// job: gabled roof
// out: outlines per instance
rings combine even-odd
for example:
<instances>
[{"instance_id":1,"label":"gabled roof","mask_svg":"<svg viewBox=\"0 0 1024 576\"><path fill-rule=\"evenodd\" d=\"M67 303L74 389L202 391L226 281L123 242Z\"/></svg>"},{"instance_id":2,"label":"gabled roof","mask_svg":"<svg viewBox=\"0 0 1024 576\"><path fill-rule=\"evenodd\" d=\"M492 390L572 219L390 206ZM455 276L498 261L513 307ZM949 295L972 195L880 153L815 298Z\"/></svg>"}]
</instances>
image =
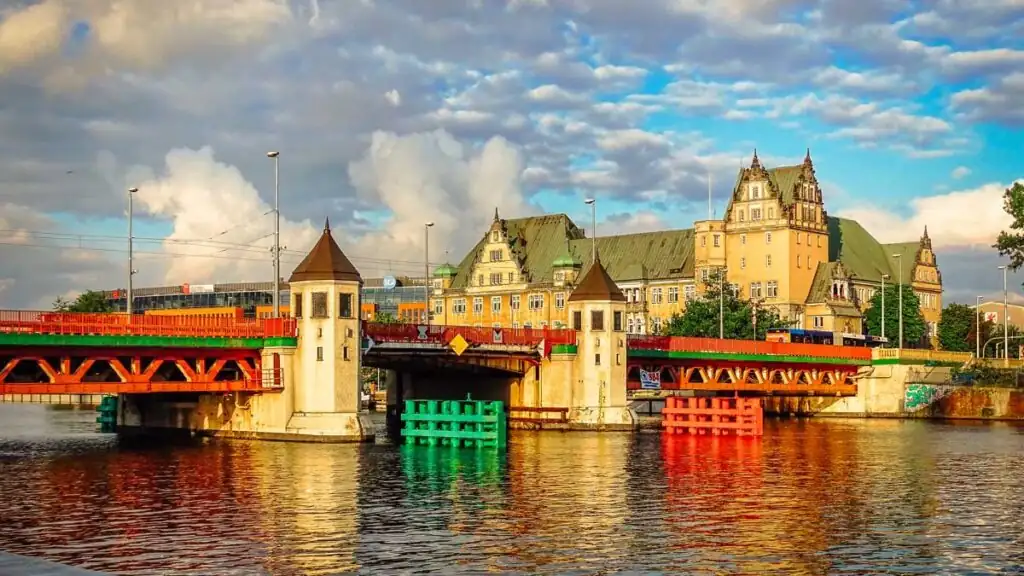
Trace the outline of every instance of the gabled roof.
<instances>
[{"instance_id":1,"label":"gabled roof","mask_svg":"<svg viewBox=\"0 0 1024 576\"><path fill-rule=\"evenodd\" d=\"M892 281L896 281L898 274L894 260L891 256L895 252L903 253L909 245L915 246L909 255L902 258L904 269L904 280L909 281L915 260L917 243L904 243L896 245L884 245L880 243L858 223L852 220L830 216L828 220L829 242L829 262L842 261L848 270L856 279L880 283L882 274L889 274Z\"/></svg>"},{"instance_id":2,"label":"gabled roof","mask_svg":"<svg viewBox=\"0 0 1024 576\"><path fill-rule=\"evenodd\" d=\"M694 268L693 255L694 245L692 228L657 232L597 237L597 248L601 255L602 265L611 278L618 282L639 280L639 274L646 273L648 279L654 280L668 278L692 278ZM513 256L521 259L522 267L530 283L553 282L554 261L567 256L581 263L583 269L590 269L593 249L592 241L565 213L533 217L504 220ZM469 286L472 267L488 240L484 235L458 265L458 271L451 288L463 289Z\"/></svg>"},{"instance_id":3,"label":"gabled roof","mask_svg":"<svg viewBox=\"0 0 1024 576\"><path fill-rule=\"evenodd\" d=\"M312 249L298 266L294 270L288 282L327 281L332 280L362 282L359 273L342 251L331 235L329 220L327 218L322 235Z\"/></svg>"},{"instance_id":4,"label":"gabled roof","mask_svg":"<svg viewBox=\"0 0 1024 576\"><path fill-rule=\"evenodd\" d=\"M601 263L600 254L595 262L590 268L568 298L568 302L587 301L602 301L625 302L626 298Z\"/></svg>"}]
</instances>

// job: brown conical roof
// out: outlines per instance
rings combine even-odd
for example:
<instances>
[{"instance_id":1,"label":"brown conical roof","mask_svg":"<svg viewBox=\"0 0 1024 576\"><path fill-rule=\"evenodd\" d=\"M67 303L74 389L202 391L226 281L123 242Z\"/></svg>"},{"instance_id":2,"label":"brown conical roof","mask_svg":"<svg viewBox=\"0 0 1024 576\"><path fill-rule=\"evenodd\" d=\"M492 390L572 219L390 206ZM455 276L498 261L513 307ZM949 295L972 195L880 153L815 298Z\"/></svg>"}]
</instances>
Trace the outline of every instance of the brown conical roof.
<instances>
[{"instance_id":1,"label":"brown conical roof","mask_svg":"<svg viewBox=\"0 0 1024 576\"><path fill-rule=\"evenodd\" d=\"M331 235L329 219L326 219L322 236L300 264L296 267L289 279L289 283L311 281L326 281L333 280L362 282L359 273L342 251Z\"/></svg>"},{"instance_id":2,"label":"brown conical roof","mask_svg":"<svg viewBox=\"0 0 1024 576\"><path fill-rule=\"evenodd\" d=\"M581 281L569 297L569 302L580 301L626 301L626 298L602 265L598 256Z\"/></svg>"}]
</instances>

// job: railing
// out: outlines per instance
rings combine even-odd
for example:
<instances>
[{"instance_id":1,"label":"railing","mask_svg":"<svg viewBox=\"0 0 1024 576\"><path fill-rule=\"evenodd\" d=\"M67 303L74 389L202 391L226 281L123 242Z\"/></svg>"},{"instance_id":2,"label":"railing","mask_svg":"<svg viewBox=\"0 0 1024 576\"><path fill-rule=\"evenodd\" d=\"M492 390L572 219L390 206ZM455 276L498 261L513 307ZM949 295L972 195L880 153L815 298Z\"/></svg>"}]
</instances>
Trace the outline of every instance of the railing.
<instances>
[{"instance_id":1,"label":"railing","mask_svg":"<svg viewBox=\"0 0 1024 576\"><path fill-rule=\"evenodd\" d=\"M67 335L136 336L194 337L263 338L296 337L296 323L294 319L242 319L202 316L161 316L51 312L27 311L8 311L0 311L0 333Z\"/></svg>"},{"instance_id":2,"label":"railing","mask_svg":"<svg viewBox=\"0 0 1024 576\"><path fill-rule=\"evenodd\" d=\"M274 390L283 389L285 385L283 368L265 368L261 369L260 374L259 387L263 389Z\"/></svg>"},{"instance_id":3,"label":"railing","mask_svg":"<svg viewBox=\"0 0 1024 576\"><path fill-rule=\"evenodd\" d=\"M554 329L500 328L442 325L422 325L402 323L379 323L363 322L363 333L378 342L403 343L434 343L447 344L457 335L461 335L469 344L484 344L522 346L535 346L544 341L546 347L557 345L576 345L576 331L567 329Z\"/></svg>"},{"instance_id":4,"label":"railing","mask_svg":"<svg viewBox=\"0 0 1024 576\"><path fill-rule=\"evenodd\" d=\"M873 351L873 358L877 359L898 360L907 360L927 362L935 362L964 364L974 358L974 354L970 352L960 352L918 349L876 348Z\"/></svg>"},{"instance_id":5,"label":"railing","mask_svg":"<svg viewBox=\"0 0 1024 576\"><path fill-rule=\"evenodd\" d=\"M680 351L737 354L806 356L826 358L868 360L872 359L872 349L861 347L850 347L818 344L786 343L746 340L737 340L667 336L629 335L628 344L630 349L645 350Z\"/></svg>"}]
</instances>

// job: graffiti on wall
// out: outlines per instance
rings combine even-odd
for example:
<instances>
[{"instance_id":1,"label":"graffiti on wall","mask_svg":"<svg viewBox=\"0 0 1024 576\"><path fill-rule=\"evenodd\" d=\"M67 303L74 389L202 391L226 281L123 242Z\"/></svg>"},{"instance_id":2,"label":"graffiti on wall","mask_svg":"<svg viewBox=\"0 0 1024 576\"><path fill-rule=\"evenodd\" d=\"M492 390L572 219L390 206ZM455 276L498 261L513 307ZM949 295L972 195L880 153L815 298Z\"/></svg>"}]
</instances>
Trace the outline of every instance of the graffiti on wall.
<instances>
[{"instance_id":1,"label":"graffiti on wall","mask_svg":"<svg viewBox=\"0 0 1024 576\"><path fill-rule=\"evenodd\" d=\"M927 406L947 395L953 387L924 384L908 384L905 389L904 407L906 411L914 411Z\"/></svg>"}]
</instances>

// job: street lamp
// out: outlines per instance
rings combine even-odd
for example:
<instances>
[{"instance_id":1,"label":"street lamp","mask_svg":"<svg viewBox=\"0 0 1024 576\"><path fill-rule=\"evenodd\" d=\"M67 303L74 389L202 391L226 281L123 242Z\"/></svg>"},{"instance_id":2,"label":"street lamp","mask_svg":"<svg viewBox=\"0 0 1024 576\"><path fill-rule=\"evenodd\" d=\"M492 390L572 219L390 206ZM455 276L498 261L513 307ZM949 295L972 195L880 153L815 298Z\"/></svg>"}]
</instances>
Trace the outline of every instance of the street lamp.
<instances>
[{"instance_id":1,"label":"street lamp","mask_svg":"<svg viewBox=\"0 0 1024 576\"><path fill-rule=\"evenodd\" d=\"M425 243L424 262L425 268L424 285L425 291L424 295L425 313L425 322L428 327L430 324L429 298L430 286L429 261L429 229L434 226L434 222L426 222L424 226L425 234Z\"/></svg>"},{"instance_id":2,"label":"street lamp","mask_svg":"<svg viewBox=\"0 0 1024 576\"><path fill-rule=\"evenodd\" d=\"M596 239L597 235L596 226L596 200L592 198L585 199L585 204L592 206L592 224L593 228L592 249L592 262L596 263L597 259L596 252Z\"/></svg>"},{"instance_id":3,"label":"street lamp","mask_svg":"<svg viewBox=\"0 0 1024 576\"><path fill-rule=\"evenodd\" d=\"M899 327L898 334L899 338L897 346L898 349L902 349L903 341L903 300L902 296L903 292L903 277L902 262L901 260L902 254L896 253L898 254L893 254L893 258L897 260L897 264L899 269L899 291L898 295L899 299L898 312Z\"/></svg>"},{"instance_id":4,"label":"street lamp","mask_svg":"<svg viewBox=\"0 0 1024 576\"><path fill-rule=\"evenodd\" d=\"M266 154L268 158L272 159L274 163L275 184L274 201L275 226L274 229L274 268L273 291L273 314L274 318L280 318L280 228L279 195L279 157L280 153L276 151L271 151Z\"/></svg>"},{"instance_id":5,"label":"street lamp","mask_svg":"<svg viewBox=\"0 0 1024 576\"><path fill-rule=\"evenodd\" d=\"M997 267L1003 271L1003 312L1004 334L1004 367L1008 367L1009 365L1008 343L1009 339L1008 334L1007 284L1007 272L1008 268L1005 264Z\"/></svg>"},{"instance_id":6,"label":"street lamp","mask_svg":"<svg viewBox=\"0 0 1024 576\"><path fill-rule=\"evenodd\" d=\"M719 339L724 339L724 297L725 283L724 283L726 267L719 267L720 292L719 303L720 304L719 315Z\"/></svg>"},{"instance_id":7,"label":"street lamp","mask_svg":"<svg viewBox=\"0 0 1024 576\"><path fill-rule=\"evenodd\" d=\"M881 279L881 338L885 339L885 280L890 277L888 274L882 274Z\"/></svg>"},{"instance_id":8,"label":"street lamp","mask_svg":"<svg viewBox=\"0 0 1024 576\"><path fill-rule=\"evenodd\" d=\"M128 257L129 263L128 278L127 301L126 311L130 322L133 312L133 277L136 272L133 265L133 195L139 191L137 187L128 188Z\"/></svg>"},{"instance_id":9,"label":"street lamp","mask_svg":"<svg viewBox=\"0 0 1024 576\"><path fill-rule=\"evenodd\" d=\"M981 357L980 331L981 325L981 310L980 305L984 297L980 296L976 296L976 329L975 327L976 334L976 359L980 359Z\"/></svg>"}]
</instances>

